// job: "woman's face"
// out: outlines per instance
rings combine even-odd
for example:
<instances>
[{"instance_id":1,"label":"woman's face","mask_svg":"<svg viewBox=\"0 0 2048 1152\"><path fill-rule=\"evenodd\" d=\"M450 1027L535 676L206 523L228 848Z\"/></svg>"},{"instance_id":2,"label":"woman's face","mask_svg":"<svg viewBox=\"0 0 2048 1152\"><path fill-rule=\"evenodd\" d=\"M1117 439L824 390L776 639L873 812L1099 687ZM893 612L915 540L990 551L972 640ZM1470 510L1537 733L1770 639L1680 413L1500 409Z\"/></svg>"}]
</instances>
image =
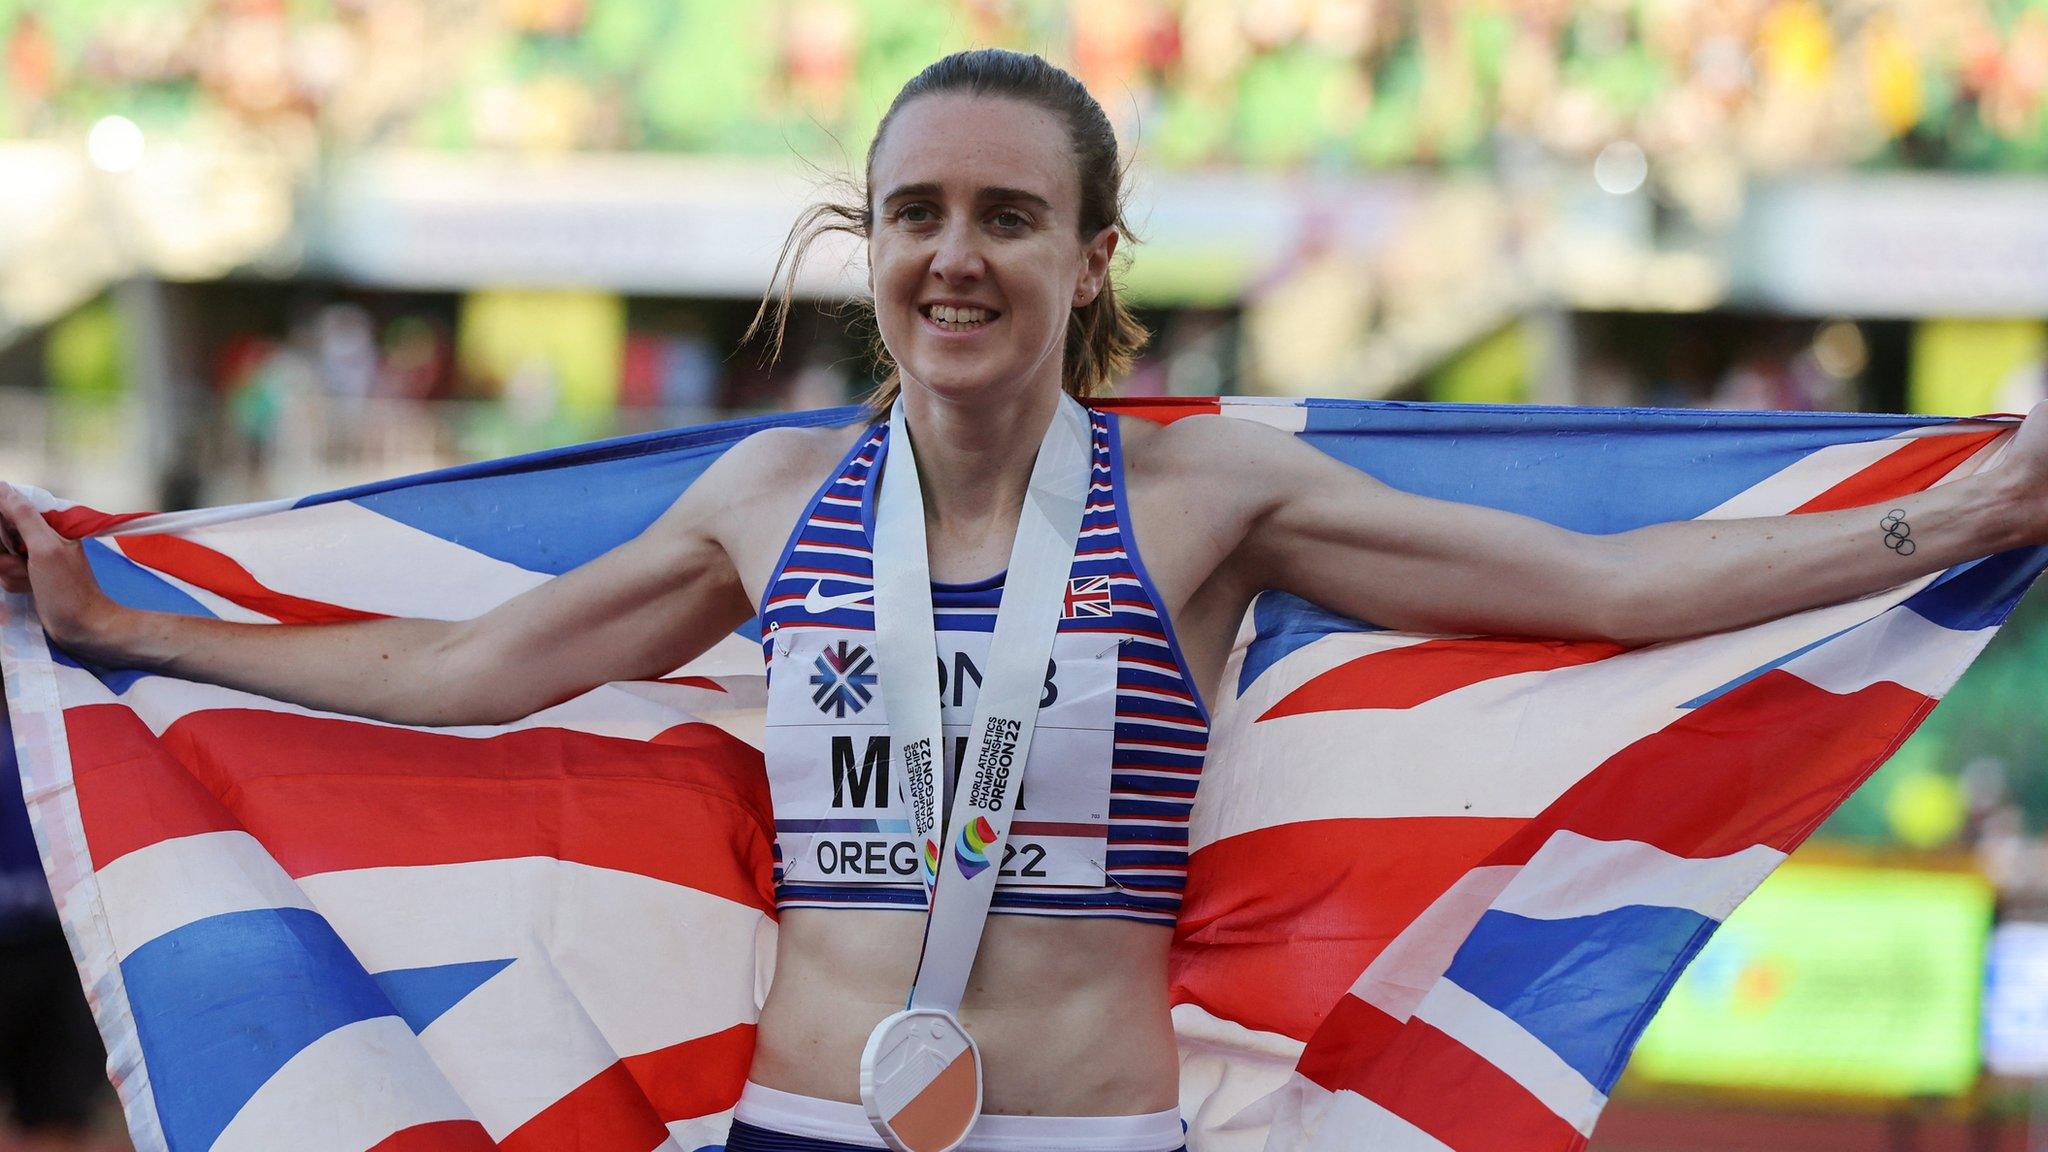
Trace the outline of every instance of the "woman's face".
<instances>
[{"instance_id":1,"label":"woman's face","mask_svg":"<svg viewBox=\"0 0 2048 1152\"><path fill-rule=\"evenodd\" d=\"M900 370L907 390L921 389L950 400L1060 388L1063 346L1072 309L1093 300L1103 282L1118 233L1108 226L1085 244L1079 234L1079 179L1064 129L1053 115L1022 101L951 93L918 98L898 110L873 158L870 176L873 220L867 251L880 335ZM970 319L947 321L938 305L958 306Z\"/></svg>"}]
</instances>

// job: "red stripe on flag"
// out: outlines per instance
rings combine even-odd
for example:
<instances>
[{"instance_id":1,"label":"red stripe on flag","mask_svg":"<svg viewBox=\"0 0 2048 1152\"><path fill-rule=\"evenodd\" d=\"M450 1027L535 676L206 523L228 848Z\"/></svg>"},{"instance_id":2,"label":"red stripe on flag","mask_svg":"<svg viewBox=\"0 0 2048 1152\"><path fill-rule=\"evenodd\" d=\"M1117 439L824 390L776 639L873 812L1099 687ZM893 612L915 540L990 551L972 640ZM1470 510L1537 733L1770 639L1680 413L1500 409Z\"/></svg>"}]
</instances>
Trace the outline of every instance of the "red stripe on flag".
<instances>
[{"instance_id":1,"label":"red stripe on flag","mask_svg":"<svg viewBox=\"0 0 2048 1152\"><path fill-rule=\"evenodd\" d=\"M1218 414L1221 409L1220 399L1213 398L1164 397L1131 397L1111 400L1091 400L1088 406L1102 411L1138 417L1161 424L1168 424L1187 416L1199 414Z\"/></svg>"},{"instance_id":2,"label":"red stripe on flag","mask_svg":"<svg viewBox=\"0 0 2048 1152\"><path fill-rule=\"evenodd\" d=\"M659 678L655 682L724 693L728 690L711 677L699 676L677 676Z\"/></svg>"},{"instance_id":3,"label":"red stripe on flag","mask_svg":"<svg viewBox=\"0 0 2048 1152\"><path fill-rule=\"evenodd\" d=\"M95 704L68 708L64 715L76 795L88 850L96 870L129 853L163 840L240 828L231 813L179 763L135 714L122 704Z\"/></svg>"},{"instance_id":4,"label":"red stripe on flag","mask_svg":"<svg viewBox=\"0 0 2048 1152\"><path fill-rule=\"evenodd\" d=\"M1382 949L1459 877L1486 857L1525 823L1521 818L1416 817L1303 821L1259 829L1210 844L1193 853L1170 962L1172 1001L1195 1003L1215 1015L1257 1029L1307 1040L1329 1008Z\"/></svg>"},{"instance_id":5,"label":"red stripe on flag","mask_svg":"<svg viewBox=\"0 0 2048 1152\"><path fill-rule=\"evenodd\" d=\"M772 908L770 806L760 752L713 726L693 721L643 742L543 727L476 739L320 717L237 709L204 710L179 719L158 742L120 705L68 709L80 806L96 865L161 839L227 827L246 828L293 877L363 867L441 864L538 855L650 876L767 910Z\"/></svg>"},{"instance_id":6,"label":"red stripe on flag","mask_svg":"<svg viewBox=\"0 0 2048 1152\"><path fill-rule=\"evenodd\" d=\"M1641 841L1680 856L1700 858L1726 855L1760 843L1786 852L1795 847L1904 741L1938 701L1887 681L1844 695L1833 694L1783 669L1771 670L1614 754L1547 807L1488 862L1523 863L1556 831L1564 828L1596 839Z\"/></svg>"},{"instance_id":7,"label":"red stripe on flag","mask_svg":"<svg viewBox=\"0 0 2048 1152\"><path fill-rule=\"evenodd\" d=\"M715 1114L732 1108L738 1100L749 1071L755 1043L755 1025L741 1023L728 1029L655 1051L625 1058L623 1064L664 1123Z\"/></svg>"},{"instance_id":8,"label":"red stripe on flag","mask_svg":"<svg viewBox=\"0 0 2048 1152\"><path fill-rule=\"evenodd\" d=\"M1310 1039L1296 1067L1304 1077L1330 1091L1340 1091L1356 1079L1356 1072L1394 1043L1404 1024L1386 1012L1347 991L1339 997Z\"/></svg>"},{"instance_id":9,"label":"red stripe on flag","mask_svg":"<svg viewBox=\"0 0 2048 1152\"><path fill-rule=\"evenodd\" d=\"M395 1133L372 1147L368 1152L497 1152L498 1145L491 1140L482 1125L473 1120L448 1120L414 1126Z\"/></svg>"},{"instance_id":10,"label":"red stripe on flag","mask_svg":"<svg viewBox=\"0 0 2048 1152\"><path fill-rule=\"evenodd\" d=\"M1586 1138L1500 1068L1427 1023L1413 1019L1399 1023L1354 996L1345 995L1325 1024L1331 1043L1320 1032L1297 1066L1305 1077L1331 1091L1350 1090L1370 1099L1458 1152L1525 1152L1529 1149L1563 1152L1584 1147Z\"/></svg>"},{"instance_id":11,"label":"red stripe on flag","mask_svg":"<svg viewBox=\"0 0 2048 1152\"><path fill-rule=\"evenodd\" d=\"M106 531L121 524L155 514L147 511L115 514L106 513L80 505L75 505L63 509L44 512L44 520L61 535L74 539Z\"/></svg>"},{"instance_id":12,"label":"red stripe on flag","mask_svg":"<svg viewBox=\"0 0 2048 1152\"><path fill-rule=\"evenodd\" d=\"M1287 716L1328 711L1410 708L1471 685L1506 676L1587 664L1621 653L1627 649L1612 643L1482 637L1432 640L1358 657L1320 674L1293 690L1259 717L1261 721Z\"/></svg>"},{"instance_id":13,"label":"red stripe on flag","mask_svg":"<svg viewBox=\"0 0 2048 1152\"><path fill-rule=\"evenodd\" d=\"M503 1152L644 1152L656 1148L668 1140L668 1130L622 1061L613 1064L506 1135L498 1143Z\"/></svg>"},{"instance_id":14,"label":"red stripe on flag","mask_svg":"<svg viewBox=\"0 0 2048 1152\"><path fill-rule=\"evenodd\" d=\"M382 614L367 612L277 592L262 584L239 563L217 551L176 536L151 534L121 537L120 548L131 560L221 596L240 606L287 623L328 623L385 618Z\"/></svg>"},{"instance_id":15,"label":"red stripe on flag","mask_svg":"<svg viewBox=\"0 0 2048 1152\"><path fill-rule=\"evenodd\" d=\"M1961 433L1919 437L1792 510L1791 514L1832 511L1876 503L1930 488L1990 442L2010 430L2002 429L1979 433Z\"/></svg>"}]
</instances>

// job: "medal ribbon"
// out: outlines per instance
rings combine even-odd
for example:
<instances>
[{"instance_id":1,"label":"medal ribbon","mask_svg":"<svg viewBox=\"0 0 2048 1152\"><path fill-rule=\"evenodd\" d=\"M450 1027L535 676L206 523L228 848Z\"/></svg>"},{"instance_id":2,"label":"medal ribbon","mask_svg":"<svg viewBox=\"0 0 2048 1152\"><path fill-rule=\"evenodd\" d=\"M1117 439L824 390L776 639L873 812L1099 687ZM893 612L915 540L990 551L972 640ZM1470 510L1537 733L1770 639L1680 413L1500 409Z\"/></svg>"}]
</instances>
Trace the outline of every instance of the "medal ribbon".
<instances>
[{"instance_id":1,"label":"medal ribbon","mask_svg":"<svg viewBox=\"0 0 2048 1152\"><path fill-rule=\"evenodd\" d=\"M1090 420L1082 404L1062 393L1033 465L1004 583L987 667L974 708L967 748L945 822L940 821L942 723L938 660L922 494L901 396L891 408L883 489L878 498L875 556L875 645L899 786L906 791L930 905L922 954L909 1005L957 1011L985 924L1027 758L1092 476Z\"/></svg>"}]
</instances>

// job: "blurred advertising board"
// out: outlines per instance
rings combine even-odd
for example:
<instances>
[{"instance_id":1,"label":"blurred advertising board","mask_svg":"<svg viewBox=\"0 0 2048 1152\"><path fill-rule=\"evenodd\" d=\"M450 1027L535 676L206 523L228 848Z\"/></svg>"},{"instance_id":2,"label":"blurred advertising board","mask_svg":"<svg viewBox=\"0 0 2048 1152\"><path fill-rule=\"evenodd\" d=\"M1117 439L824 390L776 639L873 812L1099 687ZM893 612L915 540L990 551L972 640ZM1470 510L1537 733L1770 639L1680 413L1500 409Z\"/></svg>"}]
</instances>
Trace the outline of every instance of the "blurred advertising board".
<instances>
[{"instance_id":1,"label":"blurred advertising board","mask_svg":"<svg viewBox=\"0 0 2048 1152\"><path fill-rule=\"evenodd\" d=\"M1965 1092L1977 1075L1979 1009L1985 951L1995 895L1989 881L1977 874L1788 863L1770 878L1724 923L1678 982L1637 1048L1631 1068L1646 1080L1663 1083L1892 1096L1944 1095Z\"/></svg>"},{"instance_id":2,"label":"blurred advertising board","mask_svg":"<svg viewBox=\"0 0 2048 1152\"><path fill-rule=\"evenodd\" d=\"M1733 244L1733 296L1738 303L1796 314L1905 318L1928 316L2038 317L2048 301L2048 180L2033 176L1940 173L1842 174L1761 182L1750 190Z\"/></svg>"},{"instance_id":3,"label":"blurred advertising board","mask_svg":"<svg viewBox=\"0 0 2048 1152\"><path fill-rule=\"evenodd\" d=\"M1999 412L2024 413L2048 388L2048 323L2033 319L1992 319L1936 318L1921 321L1914 326L1908 385L1908 410L1930 414L1978 415ZM2044 295L2042 307L2048 311L2048 295Z\"/></svg>"},{"instance_id":4,"label":"blurred advertising board","mask_svg":"<svg viewBox=\"0 0 2048 1152\"><path fill-rule=\"evenodd\" d=\"M2015 922L1999 925L1992 933L1986 970L1983 1053L1988 1072L2006 1076L2048 1076L2048 924Z\"/></svg>"}]
</instances>

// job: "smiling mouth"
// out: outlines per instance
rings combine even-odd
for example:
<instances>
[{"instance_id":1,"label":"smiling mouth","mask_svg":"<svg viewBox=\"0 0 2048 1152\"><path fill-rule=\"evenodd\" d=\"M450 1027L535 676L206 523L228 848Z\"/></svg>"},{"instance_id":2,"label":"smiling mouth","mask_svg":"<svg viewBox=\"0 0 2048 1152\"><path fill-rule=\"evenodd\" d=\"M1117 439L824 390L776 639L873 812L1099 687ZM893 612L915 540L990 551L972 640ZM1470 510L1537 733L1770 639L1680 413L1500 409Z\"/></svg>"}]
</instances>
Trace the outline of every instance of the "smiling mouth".
<instances>
[{"instance_id":1,"label":"smiling mouth","mask_svg":"<svg viewBox=\"0 0 2048 1152\"><path fill-rule=\"evenodd\" d=\"M963 333L972 332L986 327L1000 317L1002 313L986 309L942 309L937 306L926 305L916 309L927 322L939 330L950 333ZM960 317L976 317L972 319L964 319Z\"/></svg>"}]
</instances>

